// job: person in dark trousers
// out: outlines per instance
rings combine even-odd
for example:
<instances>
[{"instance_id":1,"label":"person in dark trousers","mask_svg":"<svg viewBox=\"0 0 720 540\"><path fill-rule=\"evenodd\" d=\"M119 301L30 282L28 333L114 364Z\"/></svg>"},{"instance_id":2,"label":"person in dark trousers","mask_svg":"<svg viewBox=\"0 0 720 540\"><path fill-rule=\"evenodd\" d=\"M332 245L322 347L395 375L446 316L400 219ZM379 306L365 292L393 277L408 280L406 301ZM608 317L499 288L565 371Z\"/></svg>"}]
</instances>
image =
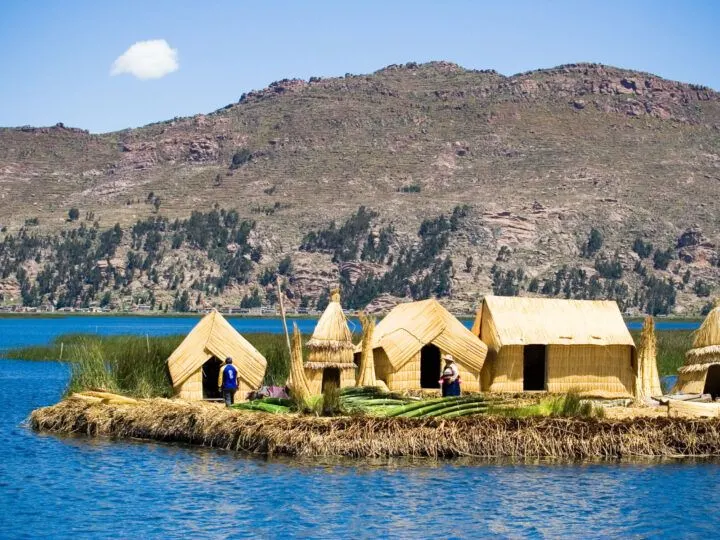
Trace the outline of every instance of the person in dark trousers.
<instances>
[{"instance_id":1,"label":"person in dark trousers","mask_svg":"<svg viewBox=\"0 0 720 540\"><path fill-rule=\"evenodd\" d=\"M442 397L455 396L459 396L461 395L459 370L454 361L454 358L449 353L442 356L446 363L442 373L441 383L442 389Z\"/></svg>"},{"instance_id":2,"label":"person in dark trousers","mask_svg":"<svg viewBox=\"0 0 720 540\"><path fill-rule=\"evenodd\" d=\"M228 407L234 403L234 396L238 388L237 369L232 365L233 361L229 356L225 361L225 364L221 370L220 377L221 378L220 387L225 403Z\"/></svg>"}]
</instances>

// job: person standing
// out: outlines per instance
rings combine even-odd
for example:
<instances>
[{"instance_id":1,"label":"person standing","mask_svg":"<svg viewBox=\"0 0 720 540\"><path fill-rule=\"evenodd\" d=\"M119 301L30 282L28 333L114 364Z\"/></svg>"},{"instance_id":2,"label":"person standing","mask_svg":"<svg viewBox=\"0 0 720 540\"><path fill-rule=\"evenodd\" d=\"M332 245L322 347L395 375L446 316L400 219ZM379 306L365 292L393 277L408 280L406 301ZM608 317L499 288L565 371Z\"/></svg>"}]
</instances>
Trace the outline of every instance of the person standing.
<instances>
[{"instance_id":1,"label":"person standing","mask_svg":"<svg viewBox=\"0 0 720 540\"><path fill-rule=\"evenodd\" d=\"M461 395L459 370L454 361L454 358L449 354L443 355L443 360L445 360L445 366L442 373L441 383L442 389L442 397L455 396L459 396Z\"/></svg>"},{"instance_id":2,"label":"person standing","mask_svg":"<svg viewBox=\"0 0 720 540\"><path fill-rule=\"evenodd\" d=\"M231 357L225 359L225 365L222 367L220 377L220 387L224 400L226 406L228 407L234 403L234 396L238 388L237 369L232 365L233 361Z\"/></svg>"}]
</instances>

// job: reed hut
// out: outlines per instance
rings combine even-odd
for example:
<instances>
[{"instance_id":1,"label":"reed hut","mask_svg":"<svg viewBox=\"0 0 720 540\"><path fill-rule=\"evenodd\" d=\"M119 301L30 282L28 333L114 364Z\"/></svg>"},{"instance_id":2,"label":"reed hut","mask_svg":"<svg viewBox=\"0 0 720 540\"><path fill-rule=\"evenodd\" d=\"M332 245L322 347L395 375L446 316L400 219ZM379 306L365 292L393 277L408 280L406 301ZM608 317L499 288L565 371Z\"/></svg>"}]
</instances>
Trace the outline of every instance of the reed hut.
<instances>
[{"instance_id":1,"label":"reed hut","mask_svg":"<svg viewBox=\"0 0 720 540\"><path fill-rule=\"evenodd\" d=\"M306 344L308 351L308 358L304 365L308 388L313 395L323 392L328 383L341 388L355 385L355 365L353 357L354 346L352 342L352 334L349 328L340 303L340 295L338 290L333 290L331 296L331 300L319 320L310 339Z\"/></svg>"},{"instance_id":2,"label":"reed hut","mask_svg":"<svg viewBox=\"0 0 720 540\"><path fill-rule=\"evenodd\" d=\"M714 398L720 396L720 307L716 302L716 307L710 311L700 328L696 331L692 349L687 352L683 366L678 369L679 377L675 390L681 393L702 393L711 394Z\"/></svg>"},{"instance_id":3,"label":"reed hut","mask_svg":"<svg viewBox=\"0 0 720 540\"><path fill-rule=\"evenodd\" d=\"M374 329L372 344L376 376L378 380L384 381L388 388L395 391L439 388L439 381L443 364L441 358L443 354L452 354L460 372L463 391L476 392L480 390L480 374L489 348L434 299L398 304ZM360 344L354 351L358 359L363 349Z\"/></svg>"},{"instance_id":4,"label":"reed hut","mask_svg":"<svg viewBox=\"0 0 720 540\"><path fill-rule=\"evenodd\" d=\"M472 332L488 345L489 351L481 377L483 390L499 392L545 391L563 393L573 390L594 392L609 396L633 396L637 369L635 345L615 301L597 301L487 296L477 313Z\"/></svg>"},{"instance_id":5,"label":"reed hut","mask_svg":"<svg viewBox=\"0 0 720 540\"><path fill-rule=\"evenodd\" d=\"M243 399L247 392L257 389L263 380L267 364L266 359L244 338L228 322L219 312L213 310L201 319L167 360L168 367L174 389L180 398L193 401L208 399L218 399L222 397L218 389L219 375L222 364L227 357L233 358L233 363L238 371L238 399Z\"/></svg>"}]
</instances>

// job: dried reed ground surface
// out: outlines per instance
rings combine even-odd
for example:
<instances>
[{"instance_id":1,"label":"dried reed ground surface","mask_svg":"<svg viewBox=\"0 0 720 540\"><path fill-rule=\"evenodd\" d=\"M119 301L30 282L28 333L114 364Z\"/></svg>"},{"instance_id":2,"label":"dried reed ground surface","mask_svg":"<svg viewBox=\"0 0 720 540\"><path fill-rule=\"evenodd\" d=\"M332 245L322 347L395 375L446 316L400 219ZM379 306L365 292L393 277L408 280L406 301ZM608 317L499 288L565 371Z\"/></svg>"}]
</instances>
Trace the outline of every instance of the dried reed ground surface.
<instances>
[{"instance_id":1,"label":"dried reed ground surface","mask_svg":"<svg viewBox=\"0 0 720 540\"><path fill-rule=\"evenodd\" d=\"M447 420L358 417L319 418L230 411L214 405L158 399L145 400L136 405L117 405L90 403L77 399L67 399L53 406L39 409L32 413L30 421L33 430L187 443L267 455L360 457L418 457L445 458L469 456L490 457L582 459L647 457L720 456L720 423L716 420L693 420L677 418L637 418L630 420L606 420L546 417L517 419L494 416L479 416Z\"/></svg>"}]
</instances>

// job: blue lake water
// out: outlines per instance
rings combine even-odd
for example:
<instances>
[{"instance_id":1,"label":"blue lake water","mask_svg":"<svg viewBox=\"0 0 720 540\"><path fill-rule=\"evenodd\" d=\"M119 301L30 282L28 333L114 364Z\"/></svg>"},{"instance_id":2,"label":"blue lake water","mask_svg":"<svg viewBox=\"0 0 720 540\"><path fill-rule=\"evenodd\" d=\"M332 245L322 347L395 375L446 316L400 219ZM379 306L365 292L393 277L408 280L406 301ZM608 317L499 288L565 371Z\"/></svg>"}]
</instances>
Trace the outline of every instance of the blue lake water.
<instances>
[{"instance_id":1,"label":"blue lake water","mask_svg":"<svg viewBox=\"0 0 720 540\"><path fill-rule=\"evenodd\" d=\"M196 324L200 317L176 317L98 316L67 316L63 317L14 317L0 318L0 351L12 347L45 344L50 342L59 335L70 333L95 333L103 335L132 334L162 335L185 334ZM242 333L254 333L258 332L279 333L283 332L282 321L277 318L244 318L229 318L230 323ZM694 330L699 326L699 322L687 321L666 321L660 320L655 323L658 330ZM289 320L291 330L293 322L297 324L302 333L311 333L316 323L316 319L305 318ZM350 319L350 326L353 331L360 331L360 324L356 319ZM642 324L638 322L629 322L628 327L632 330L641 328ZM472 326L472 320L462 321L468 328Z\"/></svg>"},{"instance_id":2,"label":"blue lake water","mask_svg":"<svg viewBox=\"0 0 720 540\"><path fill-rule=\"evenodd\" d=\"M521 463L466 461L318 461L269 460L211 449L136 441L118 441L36 434L23 425L32 409L57 402L68 380L68 367L63 364L0 360L0 538L122 538L331 537L346 535L362 538L505 537L705 537L716 534L720 519L714 510L720 502L720 467L713 461L654 461L630 463ZM53 336L70 331L96 331L100 333L179 333L192 327L192 319L84 318L55 319L0 319L0 348L47 341ZM270 331L278 322L271 319L232 319L242 331ZM314 321L299 321L311 328Z\"/></svg>"}]
</instances>

